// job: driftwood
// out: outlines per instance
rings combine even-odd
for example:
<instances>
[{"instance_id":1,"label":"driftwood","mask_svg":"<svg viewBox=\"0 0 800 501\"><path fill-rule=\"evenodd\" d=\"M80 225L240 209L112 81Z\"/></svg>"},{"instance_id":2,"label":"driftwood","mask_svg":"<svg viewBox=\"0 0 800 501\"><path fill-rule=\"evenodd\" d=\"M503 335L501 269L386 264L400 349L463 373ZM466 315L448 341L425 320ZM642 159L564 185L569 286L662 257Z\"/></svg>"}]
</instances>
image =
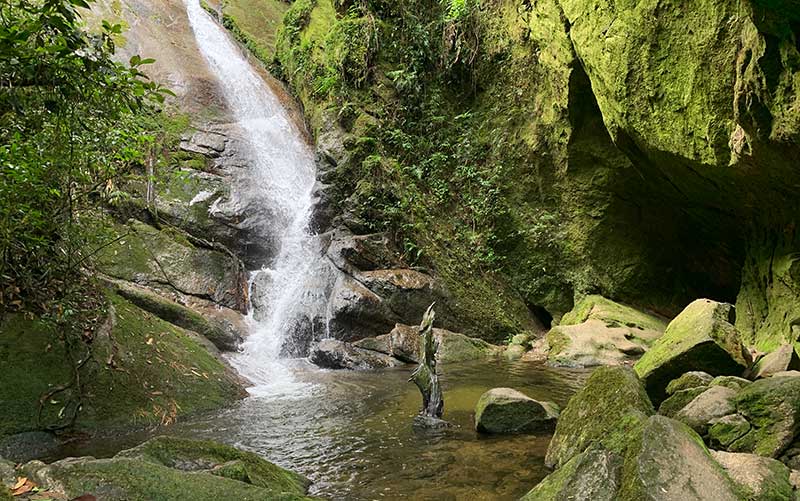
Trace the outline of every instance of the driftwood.
<instances>
[{"instance_id":1,"label":"driftwood","mask_svg":"<svg viewBox=\"0 0 800 501\"><path fill-rule=\"evenodd\" d=\"M444 403L441 389L436 371L436 353L439 344L433 335L433 322L436 314L433 309L435 303L430 305L425 314L419 327L419 333L421 337L421 351L419 365L413 373L409 380L418 387L422 395L423 404L419 416L427 418L441 419Z\"/></svg>"}]
</instances>

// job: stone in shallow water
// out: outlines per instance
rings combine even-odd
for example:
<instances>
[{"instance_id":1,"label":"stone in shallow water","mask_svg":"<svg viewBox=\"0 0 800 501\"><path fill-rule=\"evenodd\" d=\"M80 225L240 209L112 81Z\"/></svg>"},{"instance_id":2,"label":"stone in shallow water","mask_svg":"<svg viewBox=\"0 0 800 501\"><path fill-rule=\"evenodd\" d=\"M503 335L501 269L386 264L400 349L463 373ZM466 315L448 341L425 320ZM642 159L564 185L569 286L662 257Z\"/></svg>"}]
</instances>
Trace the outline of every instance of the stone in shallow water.
<instances>
[{"instance_id":1,"label":"stone in shallow water","mask_svg":"<svg viewBox=\"0 0 800 501\"><path fill-rule=\"evenodd\" d=\"M386 368L402 365L402 363L390 356L373 351L359 348L349 343L333 339L324 339L312 347L309 356L311 362L320 367L330 369L343 369L360 370Z\"/></svg>"},{"instance_id":2,"label":"stone in shallow water","mask_svg":"<svg viewBox=\"0 0 800 501\"><path fill-rule=\"evenodd\" d=\"M516 390L509 388L495 388L486 392L480 397L475 410L475 422L477 431L485 433L499 434L518 433L532 433L552 430L555 426L559 412L558 406L551 402L539 402Z\"/></svg>"}]
</instances>

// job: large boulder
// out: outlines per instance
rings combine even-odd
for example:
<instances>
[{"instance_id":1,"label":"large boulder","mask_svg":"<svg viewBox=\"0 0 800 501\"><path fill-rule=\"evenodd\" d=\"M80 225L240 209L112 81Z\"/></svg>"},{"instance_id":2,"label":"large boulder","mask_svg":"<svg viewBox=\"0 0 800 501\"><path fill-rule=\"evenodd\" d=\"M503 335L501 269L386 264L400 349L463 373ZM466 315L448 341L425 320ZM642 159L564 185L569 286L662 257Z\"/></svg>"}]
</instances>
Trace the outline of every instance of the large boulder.
<instances>
[{"instance_id":1,"label":"large boulder","mask_svg":"<svg viewBox=\"0 0 800 501\"><path fill-rule=\"evenodd\" d=\"M619 455L598 447L591 447L582 453L575 456L560 468L548 476L522 498L521 501L546 501L575 499L580 500L605 501L614 501L618 499L617 492L620 486L620 476L622 465L622 459Z\"/></svg>"},{"instance_id":2,"label":"large boulder","mask_svg":"<svg viewBox=\"0 0 800 501\"><path fill-rule=\"evenodd\" d=\"M736 411L748 420L752 427L742 437L732 442L728 447L731 452L749 452L768 457L778 457L793 441L800 427L800 377L781 377L773 376L753 383L738 393L735 399Z\"/></svg>"},{"instance_id":3,"label":"large boulder","mask_svg":"<svg viewBox=\"0 0 800 501\"><path fill-rule=\"evenodd\" d=\"M666 387L670 381L689 371L703 371L715 376L720 375L739 375L749 367L749 352L743 347L736 329L732 323L733 308L731 304L717 302L706 299L699 299L687 306L668 326L663 336L656 341L651 348L634 366L635 370L644 383L648 393L656 404L660 404L666 397Z\"/></svg>"},{"instance_id":4,"label":"large boulder","mask_svg":"<svg viewBox=\"0 0 800 501\"><path fill-rule=\"evenodd\" d=\"M686 424L703 437L708 430L708 428L715 420L731 414L735 413L734 399L736 395L736 391L722 386L713 386L701 393L674 415L675 419Z\"/></svg>"},{"instance_id":5,"label":"large boulder","mask_svg":"<svg viewBox=\"0 0 800 501\"><path fill-rule=\"evenodd\" d=\"M690 371L671 381L666 388L666 393L672 396L675 392L688 389L700 387L708 387L714 378L713 376L701 371Z\"/></svg>"},{"instance_id":6,"label":"large boulder","mask_svg":"<svg viewBox=\"0 0 800 501\"><path fill-rule=\"evenodd\" d=\"M789 500L793 499L793 487L789 480L790 470L783 464L776 460L752 454L732 453L721 451L711 451L712 457L723 467L726 472L745 492L748 500L757 501L766 501Z\"/></svg>"},{"instance_id":7,"label":"large boulder","mask_svg":"<svg viewBox=\"0 0 800 501\"><path fill-rule=\"evenodd\" d=\"M468 337L462 334L442 329L434 328L433 334L439 345L437 353L437 360L444 363L466 361L498 356L503 352L503 348L489 343L480 339ZM354 343L355 347L371 350L392 356L406 363L419 363L420 339L418 327L404 324L396 324L390 333L372 338L365 338Z\"/></svg>"},{"instance_id":8,"label":"large boulder","mask_svg":"<svg viewBox=\"0 0 800 501\"><path fill-rule=\"evenodd\" d=\"M560 408L552 402L539 402L514 389L508 388L494 388L484 393L480 398L475 409L475 423L477 431L490 434L529 433L552 431L555 427Z\"/></svg>"},{"instance_id":9,"label":"large boulder","mask_svg":"<svg viewBox=\"0 0 800 501\"><path fill-rule=\"evenodd\" d=\"M46 492L51 492L65 499L71 499L86 495L106 501L122 501L177 500L186 499L216 501L220 499L285 500L303 500L310 481L301 476L281 468L251 453L213 442L160 437L108 459L80 458L68 458L48 465L38 462L30 463L23 468L28 476Z\"/></svg>"},{"instance_id":10,"label":"large boulder","mask_svg":"<svg viewBox=\"0 0 800 501\"><path fill-rule=\"evenodd\" d=\"M767 377L780 372L795 370L800 370L800 360L792 344L784 344L764 356L756 362L752 370L752 379Z\"/></svg>"},{"instance_id":11,"label":"large boulder","mask_svg":"<svg viewBox=\"0 0 800 501\"><path fill-rule=\"evenodd\" d=\"M360 370L386 368L402 365L400 361L388 355L365 349L359 348L349 343L334 339L324 339L312 347L309 354L309 361L322 368L333 369L343 369Z\"/></svg>"},{"instance_id":12,"label":"large boulder","mask_svg":"<svg viewBox=\"0 0 800 501\"><path fill-rule=\"evenodd\" d=\"M629 444L624 460L622 486L618 499L665 501L731 501L740 499L736 485L713 459L697 434L684 424L663 416L657 415L649 418L639 433Z\"/></svg>"},{"instance_id":13,"label":"large boulder","mask_svg":"<svg viewBox=\"0 0 800 501\"><path fill-rule=\"evenodd\" d=\"M624 367L603 367L595 370L587 380L585 386L572 397L560 415L555 432L547 451L545 462L549 467L559 467L588 448L591 444L598 443L611 452L622 452L632 437L654 411L642 385L632 370Z\"/></svg>"},{"instance_id":14,"label":"large boulder","mask_svg":"<svg viewBox=\"0 0 800 501\"><path fill-rule=\"evenodd\" d=\"M551 365L588 367L602 365L616 365L637 360L664 331L667 323L658 317L612 301L597 295L589 295L578 302L572 310L563 316L558 326L552 328L547 335L548 349L548 361Z\"/></svg>"}]
</instances>

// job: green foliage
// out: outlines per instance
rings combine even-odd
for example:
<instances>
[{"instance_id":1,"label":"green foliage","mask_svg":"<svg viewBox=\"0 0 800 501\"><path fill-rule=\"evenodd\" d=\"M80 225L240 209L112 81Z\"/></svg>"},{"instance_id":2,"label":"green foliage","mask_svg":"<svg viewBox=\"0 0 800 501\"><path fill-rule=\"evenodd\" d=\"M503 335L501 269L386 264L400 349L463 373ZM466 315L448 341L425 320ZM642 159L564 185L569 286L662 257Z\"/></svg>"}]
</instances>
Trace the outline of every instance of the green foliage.
<instances>
[{"instance_id":1,"label":"green foliage","mask_svg":"<svg viewBox=\"0 0 800 501\"><path fill-rule=\"evenodd\" d=\"M112 192L116 181L147 161L155 137L149 133L157 124L153 116L154 104L160 103L169 92L147 78L140 68L154 61L134 55L126 65L113 60L115 49L114 36L121 34L122 27L104 22L98 36L82 30L79 8L88 8L90 2L83 0L0 0L0 173L0 308L47 310L51 301L65 298L73 291L74 277L93 250L87 246L87 237L93 233L78 216L83 208Z\"/></svg>"}]
</instances>

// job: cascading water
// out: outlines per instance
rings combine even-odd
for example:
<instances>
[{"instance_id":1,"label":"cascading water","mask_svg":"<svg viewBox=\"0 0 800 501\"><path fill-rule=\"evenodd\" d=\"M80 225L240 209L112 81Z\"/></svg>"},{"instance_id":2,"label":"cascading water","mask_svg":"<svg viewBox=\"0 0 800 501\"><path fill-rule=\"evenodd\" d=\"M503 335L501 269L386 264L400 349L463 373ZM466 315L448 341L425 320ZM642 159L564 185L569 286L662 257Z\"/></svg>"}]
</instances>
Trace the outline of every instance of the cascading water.
<instances>
[{"instance_id":1,"label":"cascading water","mask_svg":"<svg viewBox=\"0 0 800 501\"><path fill-rule=\"evenodd\" d=\"M266 317L259 321L251 320L252 330L240 353L231 358L231 363L256 385L249 391L257 395L287 394L297 390L291 372L279 358L287 333L291 332L298 317L322 306L324 301L317 289L310 287L320 257L316 243L308 228L312 209L315 169L312 151L278 99L224 30L204 11L198 0L186 0L187 14L201 53L216 77L232 114L243 134L249 150L246 154L249 165L246 193L239 196L260 197L269 206L271 231L275 235L279 248L277 256L265 271L269 276L266 297L270 309Z\"/></svg>"}]
</instances>

